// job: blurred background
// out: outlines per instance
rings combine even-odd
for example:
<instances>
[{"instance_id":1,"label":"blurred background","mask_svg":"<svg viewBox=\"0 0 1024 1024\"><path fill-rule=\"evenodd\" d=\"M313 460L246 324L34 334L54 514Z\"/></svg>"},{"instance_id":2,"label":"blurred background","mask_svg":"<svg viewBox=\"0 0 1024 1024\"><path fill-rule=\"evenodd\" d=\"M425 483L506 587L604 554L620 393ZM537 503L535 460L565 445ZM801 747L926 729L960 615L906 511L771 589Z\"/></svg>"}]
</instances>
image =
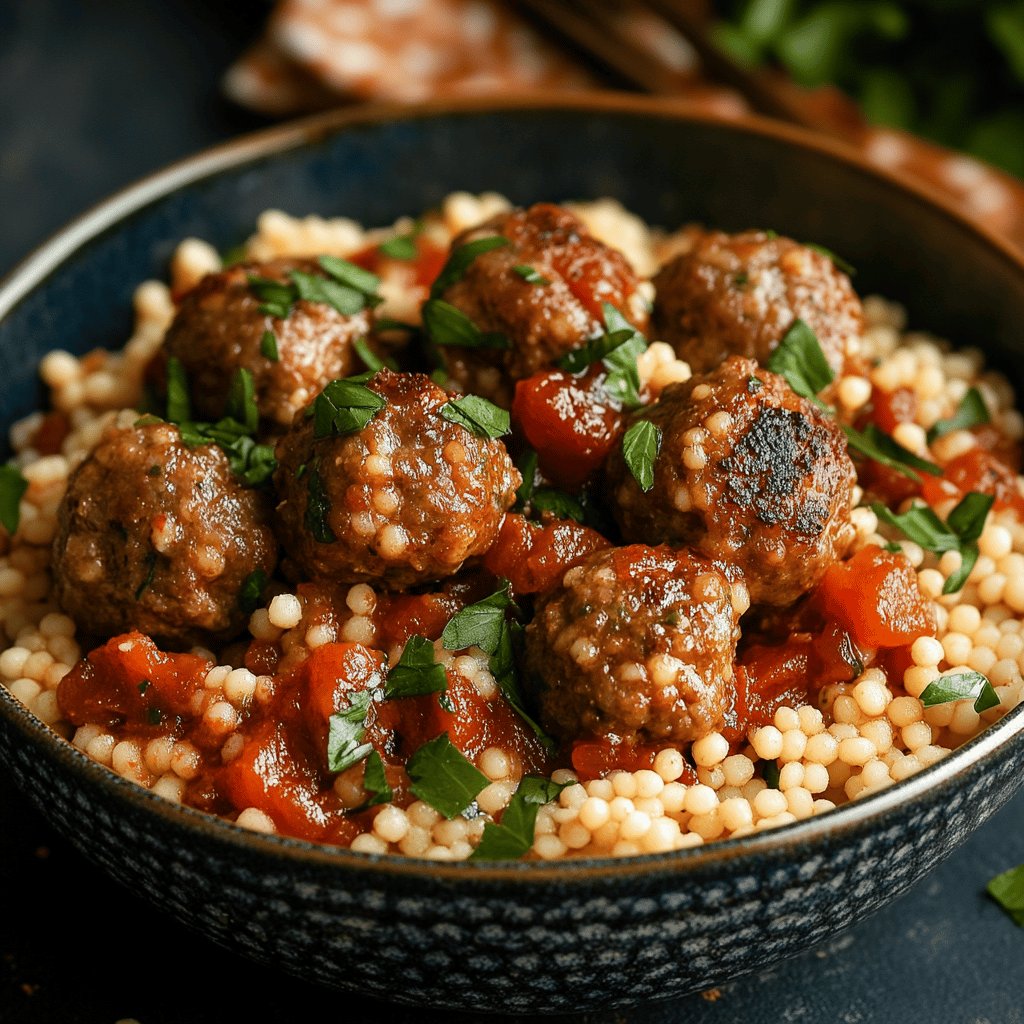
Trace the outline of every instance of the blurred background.
<instances>
[{"instance_id":1,"label":"blurred background","mask_svg":"<svg viewBox=\"0 0 1024 1024\"><path fill-rule=\"evenodd\" d=\"M295 115L375 99L419 99L434 95L607 87L677 95L697 108L735 117L754 110L804 125L854 147L874 163L915 177L994 230L1024 246L1024 117L1024 0L457 0L0 0L0 275L71 218L124 184L201 148ZM469 1024L477 1018L396 1008L314 989L228 955L155 913L86 863L23 802L0 767L0 900L0 1020L7 1024L113 1024L289 1020L304 1016L416 1024ZM790 963L703 995L614 1015L615 1024L875 1024L898 1020L969 1024L1024 1024L1024 936L982 892L989 877L1024 860L1024 804L1019 796L914 890L878 915ZM158 977L193 981L197 970L214 984L199 998L189 984L155 984ZM610 1018L592 1015L573 1024L595 1024Z\"/></svg>"}]
</instances>

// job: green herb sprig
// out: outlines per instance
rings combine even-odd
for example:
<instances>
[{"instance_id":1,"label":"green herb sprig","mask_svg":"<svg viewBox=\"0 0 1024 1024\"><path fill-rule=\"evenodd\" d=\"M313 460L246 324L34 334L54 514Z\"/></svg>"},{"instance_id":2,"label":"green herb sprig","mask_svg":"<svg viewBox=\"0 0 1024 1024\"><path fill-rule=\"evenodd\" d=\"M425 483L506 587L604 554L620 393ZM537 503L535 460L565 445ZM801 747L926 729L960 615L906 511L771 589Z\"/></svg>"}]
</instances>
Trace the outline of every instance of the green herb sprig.
<instances>
[{"instance_id":1,"label":"green herb sprig","mask_svg":"<svg viewBox=\"0 0 1024 1024\"><path fill-rule=\"evenodd\" d=\"M965 670L940 676L926 686L920 697L923 706L930 707L965 699L972 699L974 703L974 710L979 714L1002 703L994 688L985 676L975 671Z\"/></svg>"},{"instance_id":2,"label":"green herb sprig","mask_svg":"<svg viewBox=\"0 0 1024 1024\"><path fill-rule=\"evenodd\" d=\"M408 639L400 659L389 671L385 685L384 694L387 700L418 696L446 691L447 686L447 674L444 665L437 662L433 643L424 636L414 635Z\"/></svg>"},{"instance_id":3,"label":"green herb sprig","mask_svg":"<svg viewBox=\"0 0 1024 1024\"><path fill-rule=\"evenodd\" d=\"M1019 865L992 878L986 887L986 891L1018 926L1024 927L1024 865Z\"/></svg>"},{"instance_id":4,"label":"green herb sprig","mask_svg":"<svg viewBox=\"0 0 1024 1024\"><path fill-rule=\"evenodd\" d=\"M466 811L490 780L471 763L451 742L447 731L420 747L408 760L406 769L411 781L410 790L414 795L428 804L449 820Z\"/></svg>"},{"instance_id":5,"label":"green herb sprig","mask_svg":"<svg viewBox=\"0 0 1024 1024\"><path fill-rule=\"evenodd\" d=\"M519 859L531 850L534 840L537 814L541 806L557 799L561 791L574 783L560 784L543 777L528 775L523 777L504 812L498 824L487 822L481 840L469 859L474 860L494 860Z\"/></svg>"},{"instance_id":6,"label":"green herb sprig","mask_svg":"<svg viewBox=\"0 0 1024 1024\"><path fill-rule=\"evenodd\" d=\"M363 690L350 693L350 707L331 715L328 724L328 741L327 758L329 771L337 773L344 772L367 756L373 748L370 743L364 742L366 719L369 708L374 698L374 690Z\"/></svg>"},{"instance_id":7,"label":"green herb sprig","mask_svg":"<svg viewBox=\"0 0 1024 1024\"><path fill-rule=\"evenodd\" d=\"M27 481L19 469L13 464L0 465L0 522L10 535L15 535L20 521L20 503L29 486Z\"/></svg>"},{"instance_id":8,"label":"green herb sprig","mask_svg":"<svg viewBox=\"0 0 1024 1024\"><path fill-rule=\"evenodd\" d=\"M440 415L448 421L461 426L478 437L486 439L496 439L509 433L511 429L511 418L509 412L476 395L466 395L457 399L453 399L441 407Z\"/></svg>"},{"instance_id":9,"label":"green herb sprig","mask_svg":"<svg viewBox=\"0 0 1024 1024\"><path fill-rule=\"evenodd\" d=\"M930 445L939 438L955 430L967 429L990 422L990 415L987 407L980 393L977 388L971 387L964 395L952 416L947 418L938 420L927 432L927 440Z\"/></svg>"},{"instance_id":10,"label":"green herb sprig","mask_svg":"<svg viewBox=\"0 0 1024 1024\"><path fill-rule=\"evenodd\" d=\"M644 492L650 491L654 482L654 467L662 442L662 430L649 420L639 420L625 431L622 441L622 449L625 462L636 482Z\"/></svg>"}]
</instances>

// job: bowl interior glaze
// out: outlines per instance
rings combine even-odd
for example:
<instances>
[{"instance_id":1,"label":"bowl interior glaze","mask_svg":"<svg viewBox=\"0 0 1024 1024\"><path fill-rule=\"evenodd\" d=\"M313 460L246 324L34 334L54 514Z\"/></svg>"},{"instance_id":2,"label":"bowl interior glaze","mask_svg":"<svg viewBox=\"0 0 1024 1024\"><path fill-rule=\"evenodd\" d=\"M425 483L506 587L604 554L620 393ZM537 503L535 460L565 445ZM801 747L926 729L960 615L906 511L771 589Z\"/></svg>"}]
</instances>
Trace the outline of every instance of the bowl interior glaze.
<instances>
[{"instance_id":1,"label":"bowl interior glaze","mask_svg":"<svg viewBox=\"0 0 1024 1024\"><path fill-rule=\"evenodd\" d=\"M681 995L790 955L888 901L920 877L919 849L933 865L1020 786L1024 709L923 774L841 811L767 835L662 857L571 865L437 866L375 858L250 833L169 805L117 778L53 738L0 687L0 748L19 782L86 853L169 911L227 945L315 980L405 1000L496 1010L576 1010L635 1002L651 996L645 963L660 971L660 995ZM226 249L251 234L257 214L272 206L294 214L346 215L372 226L430 207L454 190L502 192L517 202L612 196L653 224L671 228L692 220L731 230L759 226L829 247L854 265L860 294L881 293L907 305L911 325L981 348L1019 384L1024 314L1024 271L1019 256L919 191L901 185L831 146L762 122L720 122L648 100L585 98L343 113L273 130L197 157L142 183L87 215L32 257L0 287L0 426L39 407L38 360L48 350L121 346L131 332L131 292L142 279L163 276L176 242L193 234ZM460 964L459 996L429 973L430 958ZM402 987L363 955L373 942L383 963L406 971ZM534 986L510 983L531 957L544 963ZM93 817L94 831L85 835L73 825L83 808ZM558 971L543 958L558 949Z\"/></svg>"}]
</instances>

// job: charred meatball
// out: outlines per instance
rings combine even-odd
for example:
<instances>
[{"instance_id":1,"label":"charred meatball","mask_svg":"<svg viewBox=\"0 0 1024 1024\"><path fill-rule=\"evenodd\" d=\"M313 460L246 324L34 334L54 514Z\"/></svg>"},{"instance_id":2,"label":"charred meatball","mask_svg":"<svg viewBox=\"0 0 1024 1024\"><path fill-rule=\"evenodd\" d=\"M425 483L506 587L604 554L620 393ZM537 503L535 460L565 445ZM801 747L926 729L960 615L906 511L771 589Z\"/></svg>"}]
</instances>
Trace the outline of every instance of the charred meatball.
<instances>
[{"instance_id":1,"label":"charred meatball","mask_svg":"<svg viewBox=\"0 0 1024 1024\"><path fill-rule=\"evenodd\" d=\"M241 631L247 619L239 600L243 585L255 572L269 577L277 563L277 547L271 524L272 505L264 492L242 487L232 474L226 455L216 446L185 447L174 425L157 423L109 428L94 451L72 475L59 511L52 565L57 601L85 633L108 636L135 629L177 645L229 639Z\"/></svg>"},{"instance_id":2,"label":"charred meatball","mask_svg":"<svg viewBox=\"0 0 1024 1024\"><path fill-rule=\"evenodd\" d=\"M849 281L827 255L791 240L757 230L734 235L717 232L700 233L691 249L668 262L654 278L656 293L652 323L653 334L672 345L695 373L710 371L730 355L746 356L764 364L797 318L805 321L816 334L831 368L838 374L844 367L853 340L860 336L863 318L860 302Z\"/></svg>"},{"instance_id":3,"label":"charred meatball","mask_svg":"<svg viewBox=\"0 0 1024 1024\"><path fill-rule=\"evenodd\" d=\"M501 442L481 437L440 414L451 396L424 376L380 371L364 386L385 401L362 429L342 434L320 431L316 414L300 418L278 444L276 483L279 499L278 518L281 540L294 563L305 575L342 582L370 581L395 590L454 574L466 559L485 553L497 534L504 511L512 504L521 479Z\"/></svg>"},{"instance_id":4,"label":"charred meatball","mask_svg":"<svg viewBox=\"0 0 1024 1024\"><path fill-rule=\"evenodd\" d=\"M638 290L639 280L623 255L594 238L573 214L553 204L538 204L528 209L503 213L458 236L451 245L453 253L470 242L501 235L509 243L476 256L458 279L442 290L440 298L463 312L482 333L501 335L505 347L479 348L441 347L451 377L466 390L485 395L507 406L511 399L509 384L552 366L558 359L604 331L602 302L616 307L638 330L647 328L646 304Z\"/></svg>"},{"instance_id":5,"label":"charred meatball","mask_svg":"<svg viewBox=\"0 0 1024 1024\"><path fill-rule=\"evenodd\" d=\"M607 468L614 514L627 541L692 544L708 557L736 565L745 576L752 602L779 605L790 604L816 584L829 565L844 554L855 534L849 516L856 477L842 431L832 418L792 391L784 379L759 367L753 360L732 357L714 372L665 389L659 401L638 415L661 429L661 447L654 464L654 485L644 494L625 462L621 445L613 450Z\"/></svg>"},{"instance_id":6,"label":"charred meatball","mask_svg":"<svg viewBox=\"0 0 1024 1024\"><path fill-rule=\"evenodd\" d=\"M566 574L560 587L541 599L525 635L525 667L530 686L535 690L541 721L556 737L611 736L630 742L685 742L695 740L718 728L729 705L740 614L747 608L744 588L734 587L719 568L689 551L636 545L597 552Z\"/></svg>"},{"instance_id":7,"label":"charred meatball","mask_svg":"<svg viewBox=\"0 0 1024 1024\"><path fill-rule=\"evenodd\" d=\"M240 265L206 277L194 288L186 293L165 338L163 355L180 359L190 384L195 415L200 419L217 420L223 416L232 378L241 367L253 374L256 401L262 418L283 427L330 381L353 372L359 364L352 342L368 333L372 322L368 308L347 316L325 303L300 300L293 304L287 317L281 318L259 311L264 302L249 283L250 276L288 283L291 271L326 277L315 261L278 260L261 264ZM273 345L264 339L268 333L273 336Z\"/></svg>"}]
</instances>

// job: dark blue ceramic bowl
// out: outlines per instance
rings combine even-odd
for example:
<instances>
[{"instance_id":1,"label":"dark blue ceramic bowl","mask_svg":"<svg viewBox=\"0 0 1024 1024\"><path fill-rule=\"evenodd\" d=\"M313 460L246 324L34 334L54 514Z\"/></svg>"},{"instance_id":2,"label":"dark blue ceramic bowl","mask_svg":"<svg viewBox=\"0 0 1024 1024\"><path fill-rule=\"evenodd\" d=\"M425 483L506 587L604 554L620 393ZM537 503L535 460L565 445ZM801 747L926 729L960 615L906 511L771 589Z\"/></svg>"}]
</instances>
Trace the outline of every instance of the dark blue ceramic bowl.
<instances>
[{"instance_id":1,"label":"dark blue ceramic bowl","mask_svg":"<svg viewBox=\"0 0 1024 1024\"><path fill-rule=\"evenodd\" d=\"M585 1010L682 995L791 956L880 908L917 881L1014 793L1024 778L1023 706L945 760L904 782L828 814L770 832L679 853L613 861L450 865L364 855L253 833L167 802L121 779L54 736L0 687L0 755L45 814L86 854L131 888L227 947L305 978L409 1003L511 1012ZM1024 271L1020 257L937 202L824 143L765 123L728 123L683 114L655 101L592 98L346 112L253 136L182 163L122 193L72 225L23 265L0 290L0 410L4 427L33 409L40 398L35 369L42 354L55 347L118 346L130 333L132 289L144 278L161 275L176 241L193 233L225 248L248 235L259 212L272 205L296 213L346 214L372 225L431 206L453 189L498 190L518 201L611 195L652 222L672 226L695 219L727 229L769 227L826 245L855 263L861 292L878 291L907 303L912 323L984 350L1017 380L1024 347Z\"/></svg>"}]
</instances>

